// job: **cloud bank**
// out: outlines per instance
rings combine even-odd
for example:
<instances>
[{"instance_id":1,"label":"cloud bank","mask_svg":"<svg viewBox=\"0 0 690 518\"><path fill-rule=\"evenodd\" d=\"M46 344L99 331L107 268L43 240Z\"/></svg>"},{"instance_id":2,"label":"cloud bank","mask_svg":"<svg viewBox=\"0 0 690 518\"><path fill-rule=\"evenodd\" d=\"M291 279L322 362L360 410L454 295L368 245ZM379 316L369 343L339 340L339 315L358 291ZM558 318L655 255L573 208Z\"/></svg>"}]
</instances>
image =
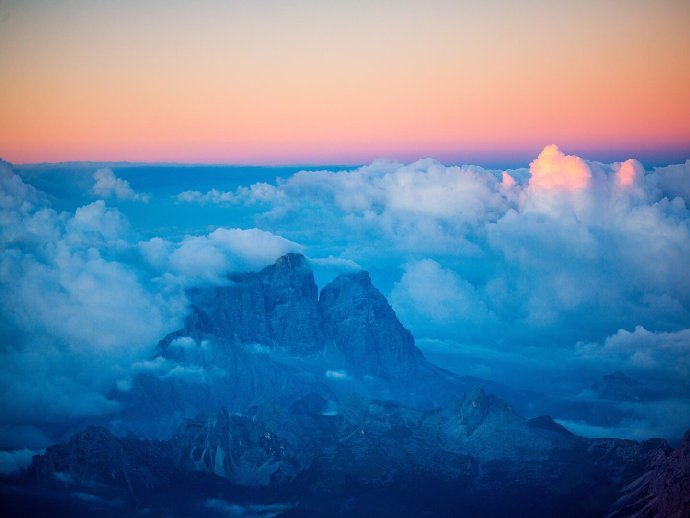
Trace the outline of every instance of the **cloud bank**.
<instances>
[{"instance_id":1,"label":"cloud bank","mask_svg":"<svg viewBox=\"0 0 690 518\"><path fill-rule=\"evenodd\" d=\"M686 265L690 252L690 221L686 186L690 184L689 163L646 171L636 159L608 165L565 154L555 146L547 146L527 169L491 170L476 166L446 166L429 158L408 164L382 160L350 171L305 171L277 181L274 186L263 186L262 208L257 220L261 227L286 236L296 236L313 257L328 256L330 262L354 263L371 270L377 284L386 288L396 312L417 336L480 345L497 350L531 354L532 347L555 348L565 363L575 357L578 343L599 343L592 365L627 366L620 356L604 344L621 329L634 334L639 326L652 333L681 333L690 327L690 272ZM654 372L659 380L685 360L684 352L674 349L656 359Z\"/></svg>"},{"instance_id":2,"label":"cloud bank","mask_svg":"<svg viewBox=\"0 0 690 518\"><path fill-rule=\"evenodd\" d=\"M110 170L99 169L83 203L72 210L55 210L48 196L21 180L9 164L0 163L0 362L0 450L5 450L4 464L13 466L14 452L40 449L50 440L49 425L115 411L118 406L107 397L113 389L126 390L133 374L147 370L157 375L206 381L215 373L181 369L153 359L153 347L165 334L179 327L187 311L186 286L225 283L228 271L257 271L288 251L308 254L321 284L340 272L366 268L423 348L443 355L457 371L529 388L558 387L576 394L604 373L620 369L662 389L677 414L656 411L643 419L650 430L655 419L684 421L690 382L688 342L690 329L690 190L690 162L647 170L635 159L605 165L561 152L556 146L547 146L526 169L493 170L471 165L447 166L429 158L408 164L383 159L348 171L302 171L269 183L240 186L231 191L202 188L173 195L139 194ZM166 210L175 232L159 233L157 228L137 226L122 212L142 205L109 206L105 200L147 201ZM215 224L200 232L188 232L175 214L181 209L213 213ZM239 213L250 225L228 224ZM180 340L176 347L200 346Z\"/></svg>"},{"instance_id":3,"label":"cloud bank","mask_svg":"<svg viewBox=\"0 0 690 518\"><path fill-rule=\"evenodd\" d=\"M99 199L66 213L54 210L44 195L23 181L8 164L0 162L0 334L2 338L0 382L0 445L2 465L10 466L21 446L42 447L50 440L52 426L115 411L119 406L107 396L124 380L147 366L157 342L166 334L180 327L189 305L183 287L199 282L221 282L228 271L257 269L273 262L279 256L299 246L265 231L218 228L205 235L188 236L178 241L156 238L142 241L123 213ZM97 171L94 193L139 201L144 199L106 169ZM154 366L156 375L204 380L213 373L186 371L168 364Z\"/></svg>"}]
</instances>

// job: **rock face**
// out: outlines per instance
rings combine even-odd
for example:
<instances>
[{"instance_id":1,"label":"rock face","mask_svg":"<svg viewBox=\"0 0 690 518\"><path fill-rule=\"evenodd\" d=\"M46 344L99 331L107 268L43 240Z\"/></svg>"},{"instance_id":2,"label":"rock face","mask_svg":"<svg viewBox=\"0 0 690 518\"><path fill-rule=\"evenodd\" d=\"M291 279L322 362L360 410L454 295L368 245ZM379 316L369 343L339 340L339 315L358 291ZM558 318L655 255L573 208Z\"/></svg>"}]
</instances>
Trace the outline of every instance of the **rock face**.
<instances>
[{"instance_id":1,"label":"rock face","mask_svg":"<svg viewBox=\"0 0 690 518\"><path fill-rule=\"evenodd\" d=\"M324 412L329 403L320 394L311 394L292 402L268 403L234 416L225 411L185 421L168 441L144 441L133 438L117 438L105 430L91 427L34 459L32 474L39 480L64 483L72 491L99 491L112 487L137 498L172 481L189 481L197 473L236 487L262 489L254 499L291 494L298 515L351 515L384 505L388 514L413 516L425 513L453 515L459 507L475 515L499 515L510 512L535 516L553 516L566 510L574 516L604 516L622 486L626 488L614 516L640 515L685 516L689 507L687 487L690 434L681 448L672 452L663 441L636 442L612 439L584 439L551 427L536 426L515 414L505 402L477 388L460 396L446 409L431 411L414 410L392 402L377 401L355 396L339 403L338 413ZM497 494L505 495L503 500L491 497ZM382 500L374 505L373 496Z\"/></svg>"},{"instance_id":2,"label":"rock face","mask_svg":"<svg viewBox=\"0 0 690 518\"><path fill-rule=\"evenodd\" d=\"M690 431L687 431L679 447L675 450L659 449L652 458L643 473L622 490L622 495L616 503L610 517L637 517L660 516L672 518L682 518L690 515Z\"/></svg>"},{"instance_id":3,"label":"rock face","mask_svg":"<svg viewBox=\"0 0 690 518\"><path fill-rule=\"evenodd\" d=\"M403 376L423 358L421 351L415 346L414 339L410 332L402 326L386 299L372 284L368 272L359 272L339 276L322 290L318 306L324 331L332 344L332 354L343 360L349 370L359 375L371 375L386 378Z\"/></svg>"},{"instance_id":4,"label":"rock face","mask_svg":"<svg viewBox=\"0 0 690 518\"><path fill-rule=\"evenodd\" d=\"M73 436L67 442L48 447L44 455L35 457L31 469L32 475L36 477L79 486L96 488L101 485L125 490L134 497L135 493L159 486L178 470L172 460L167 444L156 441L142 441L134 437L118 438L103 428L91 426Z\"/></svg>"},{"instance_id":5,"label":"rock face","mask_svg":"<svg viewBox=\"0 0 690 518\"><path fill-rule=\"evenodd\" d=\"M317 307L318 291L312 272L302 254L287 254L259 272L229 275L229 286L198 288L190 291L194 312L186 326L189 333L202 333L223 337L229 341L252 344L260 344L273 348L281 348L295 354L306 355L316 352L322 348L319 318Z\"/></svg>"},{"instance_id":6,"label":"rock face","mask_svg":"<svg viewBox=\"0 0 690 518\"><path fill-rule=\"evenodd\" d=\"M131 392L114 394L125 406L125 413L106 424L120 433L132 431L147 437L168 438L185 418L192 418L200 413L213 414L224 408L230 412L241 412L252 406L285 397L299 398L312 392L342 390L323 377L329 371L362 382L357 389L371 397L394 399L419 408L432 408L444 405L452 392L467 388L459 379L426 361L409 331L403 327L385 298L372 284L367 272L341 275L324 287L319 297L313 274L302 254L287 254L259 272L229 275L227 285L191 289L192 311L183 328L165 337L159 344L149 370L135 377Z\"/></svg>"}]
</instances>

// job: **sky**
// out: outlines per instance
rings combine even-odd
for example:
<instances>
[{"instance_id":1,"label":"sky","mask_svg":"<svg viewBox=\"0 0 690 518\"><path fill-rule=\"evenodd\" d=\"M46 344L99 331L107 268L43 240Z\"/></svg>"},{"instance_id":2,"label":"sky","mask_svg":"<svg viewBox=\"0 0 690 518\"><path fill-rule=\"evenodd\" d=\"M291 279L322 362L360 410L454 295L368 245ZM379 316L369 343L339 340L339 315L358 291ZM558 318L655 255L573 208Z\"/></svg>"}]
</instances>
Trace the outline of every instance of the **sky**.
<instances>
[{"instance_id":1,"label":"sky","mask_svg":"<svg viewBox=\"0 0 690 518\"><path fill-rule=\"evenodd\" d=\"M525 164L550 142L591 159L610 161L633 157L655 164L683 161L690 151L690 4L685 0L585 0L577 2L472 0L468 1L220 1L1 0L0 9L0 157L15 163L70 161L122 161L266 164L362 164L381 157L410 161L427 155L451 163Z\"/></svg>"}]
</instances>

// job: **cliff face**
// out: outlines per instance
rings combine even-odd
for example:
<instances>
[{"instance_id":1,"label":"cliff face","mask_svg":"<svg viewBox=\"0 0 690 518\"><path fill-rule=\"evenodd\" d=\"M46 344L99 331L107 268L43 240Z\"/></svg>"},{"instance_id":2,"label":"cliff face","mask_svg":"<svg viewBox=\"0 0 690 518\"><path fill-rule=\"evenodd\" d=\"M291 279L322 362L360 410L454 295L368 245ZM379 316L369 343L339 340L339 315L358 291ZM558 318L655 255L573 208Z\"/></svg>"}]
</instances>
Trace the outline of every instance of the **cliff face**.
<instances>
[{"instance_id":1,"label":"cliff face","mask_svg":"<svg viewBox=\"0 0 690 518\"><path fill-rule=\"evenodd\" d=\"M372 284L367 272L339 276L324 288L319 298L313 274L305 258L299 254L287 254L259 272L229 275L227 285L195 288L189 294L193 307L184 327L161 340L148 371L135 377L131 392L114 394L124 404L126 417L108 425L119 432L133 431L149 437L168 437L185 418L226 409L230 412L240 412L260 403L286 397L299 398L311 392L322 392L332 399L331 390L341 391L343 383L327 379L325 372L335 372L349 380L367 381L349 387L370 396L399 400L414 406L428 408L442 405L453 390L465 387L449 374L428 363L415 345L411 333L403 327L385 298Z\"/></svg>"},{"instance_id":2,"label":"cliff face","mask_svg":"<svg viewBox=\"0 0 690 518\"><path fill-rule=\"evenodd\" d=\"M687 517L690 513L690 431L687 431L680 446L674 450L662 449L656 451L642 473L622 490L622 495L616 503L610 517L637 517L660 516L672 518L678 518Z\"/></svg>"},{"instance_id":3,"label":"cliff face","mask_svg":"<svg viewBox=\"0 0 690 518\"><path fill-rule=\"evenodd\" d=\"M400 322L386 299L372 284L368 272L360 272L339 276L322 290L318 307L324 331L332 347L331 354L343 361L349 372L359 375L371 375L386 378L394 378L404 376L423 359L422 353L415 345L413 336Z\"/></svg>"},{"instance_id":4,"label":"cliff face","mask_svg":"<svg viewBox=\"0 0 690 518\"><path fill-rule=\"evenodd\" d=\"M335 362L340 362L352 374L388 377L402 376L423 358L410 332L403 327L382 293L373 286L367 272L359 272L340 276L324 287L319 297L313 275L304 257L299 254L288 254L260 272L229 275L229 286L199 288L189 291L194 310L184 328L163 341L164 346L169 344L174 336L213 336L227 341L244 344L257 344L303 357L326 351Z\"/></svg>"},{"instance_id":5,"label":"cliff face","mask_svg":"<svg viewBox=\"0 0 690 518\"><path fill-rule=\"evenodd\" d=\"M318 291L313 274L303 256L299 254L287 254L269 266L257 273L234 274L229 276L227 286L216 286L192 289L189 293L193 306L193 316L187 321L186 330L189 334L210 334L232 341L248 344L261 344L268 347L283 349L293 354L306 355L319 351L322 347L318 309Z\"/></svg>"}]
</instances>

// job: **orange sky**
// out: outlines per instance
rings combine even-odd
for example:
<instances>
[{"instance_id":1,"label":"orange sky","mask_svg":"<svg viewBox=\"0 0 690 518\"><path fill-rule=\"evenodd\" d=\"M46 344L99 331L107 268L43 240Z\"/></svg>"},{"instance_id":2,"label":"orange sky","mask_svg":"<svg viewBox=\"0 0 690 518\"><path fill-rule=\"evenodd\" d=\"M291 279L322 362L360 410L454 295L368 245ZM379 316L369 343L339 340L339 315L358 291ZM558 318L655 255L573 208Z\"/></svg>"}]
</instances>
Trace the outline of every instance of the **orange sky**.
<instances>
[{"instance_id":1,"label":"orange sky","mask_svg":"<svg viewBox=\"0 0 690 518\"><path fill-rule=\"evenodd\" d=\"M0 157L15 162L106 160L261 163L306 163L363 162L382 155L404 159L430 155L442 159L502 156L534 156L545 144L554 143L571 152L598 154L609 150L630 155L690 151L690 4L687 0L543 2L451 1L390 2L278 1L67 1L29 0L0 3Z\"/></svg>"}]
</instances>

